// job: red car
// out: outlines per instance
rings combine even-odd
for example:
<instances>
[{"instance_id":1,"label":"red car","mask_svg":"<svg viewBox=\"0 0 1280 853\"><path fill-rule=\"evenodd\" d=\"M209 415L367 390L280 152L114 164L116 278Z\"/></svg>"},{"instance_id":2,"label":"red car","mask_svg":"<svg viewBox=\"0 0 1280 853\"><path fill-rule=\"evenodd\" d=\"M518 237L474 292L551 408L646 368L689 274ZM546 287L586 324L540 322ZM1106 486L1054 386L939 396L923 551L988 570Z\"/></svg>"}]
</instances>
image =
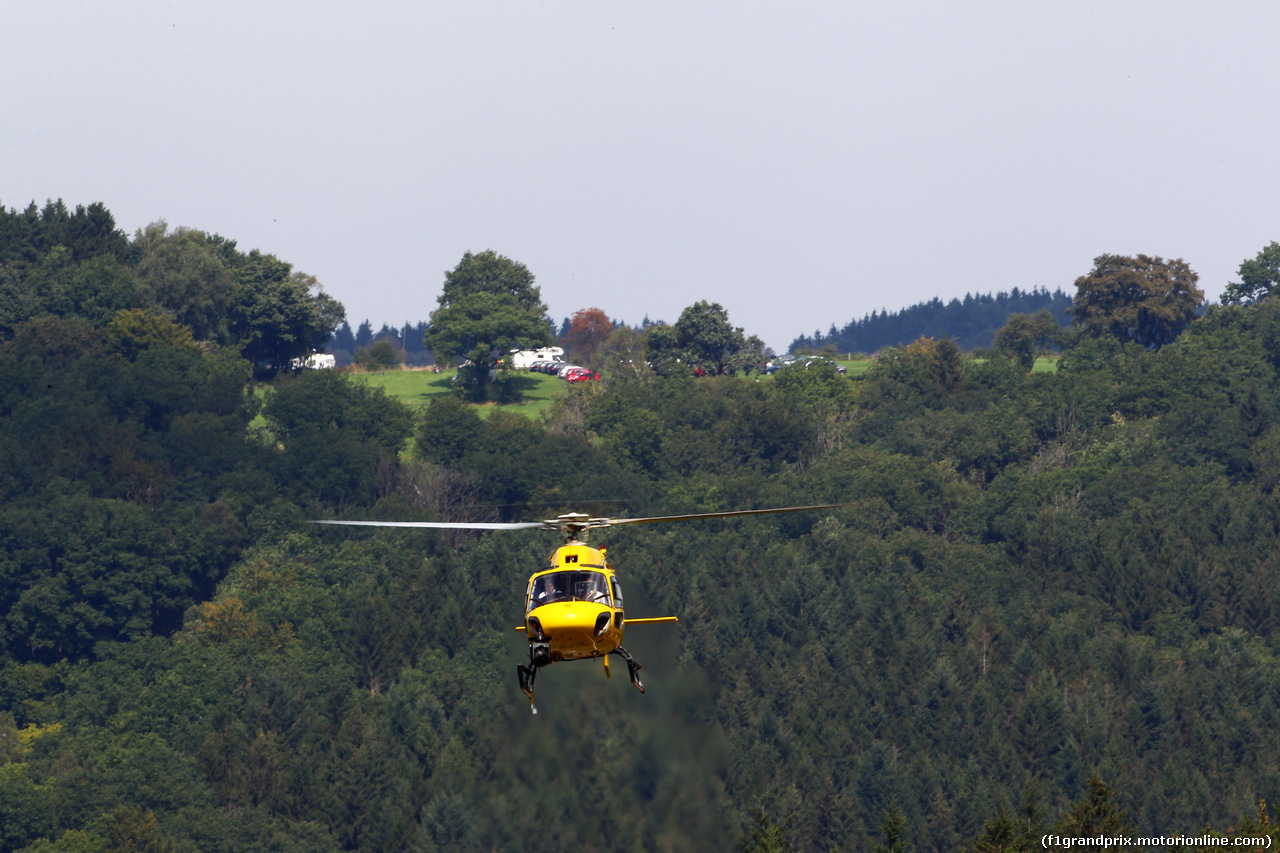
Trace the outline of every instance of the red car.
<instances>
[{"instance_id":1,"label":"red car","mask_svg":"<svg viewBox=\"0 0 1280 853\"><path fill-rule=\"evenodd\" d=\"M563 374L566 381L572 383L587 381L598 381L600 377L596 372L588 369L579 367L568 370Z\"/></svg>"}]
</instances>

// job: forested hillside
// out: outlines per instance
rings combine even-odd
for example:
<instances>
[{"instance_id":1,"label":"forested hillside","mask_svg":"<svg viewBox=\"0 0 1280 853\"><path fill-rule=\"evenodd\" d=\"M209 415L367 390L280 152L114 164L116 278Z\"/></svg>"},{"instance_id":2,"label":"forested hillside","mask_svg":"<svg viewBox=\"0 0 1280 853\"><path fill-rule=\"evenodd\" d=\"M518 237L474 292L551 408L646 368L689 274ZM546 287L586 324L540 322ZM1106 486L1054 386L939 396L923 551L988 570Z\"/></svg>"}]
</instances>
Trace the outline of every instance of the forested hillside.
<instances>
[{"instance_id":1,"label":"forested hillside","mask_svg":"<svg viewBox=\"0 0 1280 853\"><path fill-rule=\"evenodd\" d=\"M1159 350L1101 335L1073 338L1056 374L1030 374L1013 358L966 359L949 340L891 348L856 382L821 366L785 368L770 378L631 375L573 388L541 423L444 399L417 414L341 373L320 370L278 380L261 399L249 391L254 349L206 313L154 298L158 279L143 279L139 246L99 216L99 242L3 244L0 382L0 851L675 850L1016 850L1054 826L1088 832L1095 817L1138 834L1225 830L1280 795L1280 591L1280 301L1214 308ZM597 532L627 586L629 616L680 614L678 626L634 626L626 644L645 667L646 695L588 663L554 665L540 679L537 717L516 687L524 582L557 543L551 534L320 530L308 518L465 519L546 517L567 506L648 515L832 502L838 510ZM204 236L225 270L245 257Z\"/></svg>"},{"instance_id":2,"label":"forested hillside","mask_svg":"<svg viewBox=\"0 0 1280 853\"><path fill-rule=\"evenodd\" d=\"M1059 288L1052 292L1042 288L1027 290L1015 288L1010 292L991 294L966 294L963 300L954 298L945 303L938 298L894 311L875 311L859 320L853 320L838 329L833 322L826 335L817 330L810 336L801 335L792 342L789 351L808 350L816 351L830 346L840 352L873 353L883 348L905 345L920 337L953 338L965 351L991 347L994 333L1002 327L1011 314L1032 314L1047 310L1062 326L1070 323L1067 311L1072 299Z\"/></svg>"},{"instance_id":3,"label":"forested hillside","mask_svg":"<svg viewBox=\"0 0 1280 853\"><path fill-rule=\"evenodd\" d=\"M12 339L23 321L45 317L74 318L101 329L121 310L146 310L183 325L196 340L233 348L245 357L260 375L269 375L326 343L344 316L343 306L326 294L314 277L293 269L292 265L257 249L241 253L234 240L184 227L171 231L163 220L138 231L130 241L115 225L114 218L101 202L70 211L60 200L39 208L33 203L21 211L0 207L0 339Z\"/></svg>"}]
</instances>

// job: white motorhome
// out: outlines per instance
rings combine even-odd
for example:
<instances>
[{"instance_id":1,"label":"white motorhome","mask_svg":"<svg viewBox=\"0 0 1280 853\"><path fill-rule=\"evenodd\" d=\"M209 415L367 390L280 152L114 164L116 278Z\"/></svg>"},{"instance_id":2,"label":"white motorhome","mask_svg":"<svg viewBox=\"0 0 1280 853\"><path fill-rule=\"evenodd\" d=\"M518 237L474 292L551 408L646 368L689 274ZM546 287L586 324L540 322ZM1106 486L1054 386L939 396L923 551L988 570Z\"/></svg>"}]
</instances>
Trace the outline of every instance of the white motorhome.
<instances>
[{"instance_id":1,"label":"white motorhome","mask_svg":"<svg viewBox=\"0 0 1280 853\"><path fill-rule=\"evenodd\" d=\"M313 353L305 359L295 358L291 360L290 366L292 370L297 371L304 369L330 369L336 367L336 358L334 355L325 353Z\"/></svg>"},{"instance_id":2,"label":"white motorhome","mask_svg":"<svg viewBox=\"0 0 1280 853\"><path fill-rule=\"evenodd\" d=\"M550 361L559 362L563 360L564 349L560 347L554 346L533 350L512 350L510 354L512 367L519 370L527 370L535 361Z\"/></svg>"}]
</instances>

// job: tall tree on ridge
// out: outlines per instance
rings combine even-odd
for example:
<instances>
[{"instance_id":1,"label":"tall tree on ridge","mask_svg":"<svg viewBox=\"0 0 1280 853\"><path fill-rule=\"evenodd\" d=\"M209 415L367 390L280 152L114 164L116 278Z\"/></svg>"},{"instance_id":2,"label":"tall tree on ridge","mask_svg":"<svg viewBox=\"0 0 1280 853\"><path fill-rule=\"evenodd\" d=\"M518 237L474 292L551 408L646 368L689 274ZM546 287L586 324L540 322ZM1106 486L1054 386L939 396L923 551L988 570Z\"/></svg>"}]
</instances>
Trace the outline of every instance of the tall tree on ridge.
<instances>
[{"instance_id":1,"label":"tall tree on ridge","mask_svg":"<svg viewBox=\"0 0 1280 853\"><path fill-rule=\"evenodd\" d=\"M1157 349L1173 340L1190 325L1204 299L1204 292L1197 287L1198 275L1181 259L1167 261L1155 256L1138 255L1134 257L1105 254L1097 257L1090 273L1077 279L1075 283L1078 290L1071 312L1075 324L1084 326L1096 335L1109 335L1125 342L1135 342L1149 349Z\"/></svg>"},{"instance_id":2,"label":"tall tree on ridge","mask_svg":"<svg viewBox=\"0 0 1280 853\"><path fill-rule=\"evenodd\" d=\"M461 357L468 362L460 372L460 383L475 400L485 399L491 381L491 373L504 353L513 348L529 348L548 345L552 342L551 327L532 273L522 264L488 250L477 255L467 252L456 268L446 274L443 291L438 298L439 307L432 312L424 340L427 349L434 350L437 363Z\"/></svg>"}]
</instances>

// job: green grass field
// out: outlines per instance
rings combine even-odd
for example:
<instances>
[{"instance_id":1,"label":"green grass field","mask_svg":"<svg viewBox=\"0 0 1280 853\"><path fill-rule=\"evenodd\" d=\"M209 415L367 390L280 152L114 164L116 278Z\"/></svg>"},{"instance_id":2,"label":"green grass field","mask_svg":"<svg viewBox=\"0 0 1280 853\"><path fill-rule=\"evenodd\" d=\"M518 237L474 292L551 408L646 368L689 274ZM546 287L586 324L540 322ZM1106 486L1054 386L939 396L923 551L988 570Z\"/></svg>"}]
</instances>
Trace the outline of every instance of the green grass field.
<instances>
[{"instance_id":1,"label":"green grass field","mask_svg":"<svg viewBox=\"0 0 1280 853\"><path fill-rule=\"evenodd\" d=\"M450 370L434 373L424 369L399 369L380 372L353 372L350 377L371 387L382 388L388 395L414 407L420 407L430 402L433 398L452 393L451 381L457 370ZM535 419L549 407L554 399L564 396L569 386L560 378L536 373L520 372L516 379L524 399L520 404L488 404L477 407L482 418L500 407ZM875 362L871 359L855 359L836 362L845 367L850 378L858 377L866 373ZM1057 358L1039 358L1036 362L1033 372L1056 372Z\"/></svg>"},{"instance_id":2,"label":"green grass field","mask_svg":"<svg viewBox=\"0 0 1280 853\"><path fill-rule=\"evenodd\" d=\"M457 370L449 370L436 373L418 369L402 369L380 372L357 372L351 374L352 378L383 389L387 394L411 406L417 407L427 404L435 397L452 393L451 381ZM516 375L524 401L516 404L488 404L478 407L483 417L500 407L534 418L539 417L550 405L554 399L567 393L568 385L560 378L543 374L523 372ZM868 370L874 362L870 359L840 360L850 377L860 376Z\"/></svg>"},{"instance_id":3,"label":"green grass field","mask_svg":"<svg viewBox=\"0 0 1280 853\"><path fill-rule=\"evenodd\" d=\"M1058 368L1058 356L1052 356L1050 357L1038 357L1033 365L1032 373L1056 373Z\"/></svg>"},{"instance_id":4,"label":"green grass field","mask_svg":"<svg viewBox=\"0 0 1280 853\"><path fill-rule=\"evenodd\" d=\"M414 407L426 405L432 398L452 393L452 380L457 370L449 370L438 373L411 369L356 373L351 374L353 379L384 390L386 394ZM565 381L557 377L534 373L522 372L515 379L523 397L522 403L502 405L502 408L533 418L538 418L554 399L564 395L568 386ZM477 407L482 417L499 408L499 404L488 404Z\"/></svg>"},{"instance_id":5,"label":"green grass field","mask_svg":"<svg viewBox=\"0 0 1280 853\"><path fill-rule=\"evenodd\" d=\"M856 360L839 360L836 363L845 367L847 371L847 376L851 377L860 376L869 370L874 363L874 359L858 359Z\"/></svg>"}]
</instances>

